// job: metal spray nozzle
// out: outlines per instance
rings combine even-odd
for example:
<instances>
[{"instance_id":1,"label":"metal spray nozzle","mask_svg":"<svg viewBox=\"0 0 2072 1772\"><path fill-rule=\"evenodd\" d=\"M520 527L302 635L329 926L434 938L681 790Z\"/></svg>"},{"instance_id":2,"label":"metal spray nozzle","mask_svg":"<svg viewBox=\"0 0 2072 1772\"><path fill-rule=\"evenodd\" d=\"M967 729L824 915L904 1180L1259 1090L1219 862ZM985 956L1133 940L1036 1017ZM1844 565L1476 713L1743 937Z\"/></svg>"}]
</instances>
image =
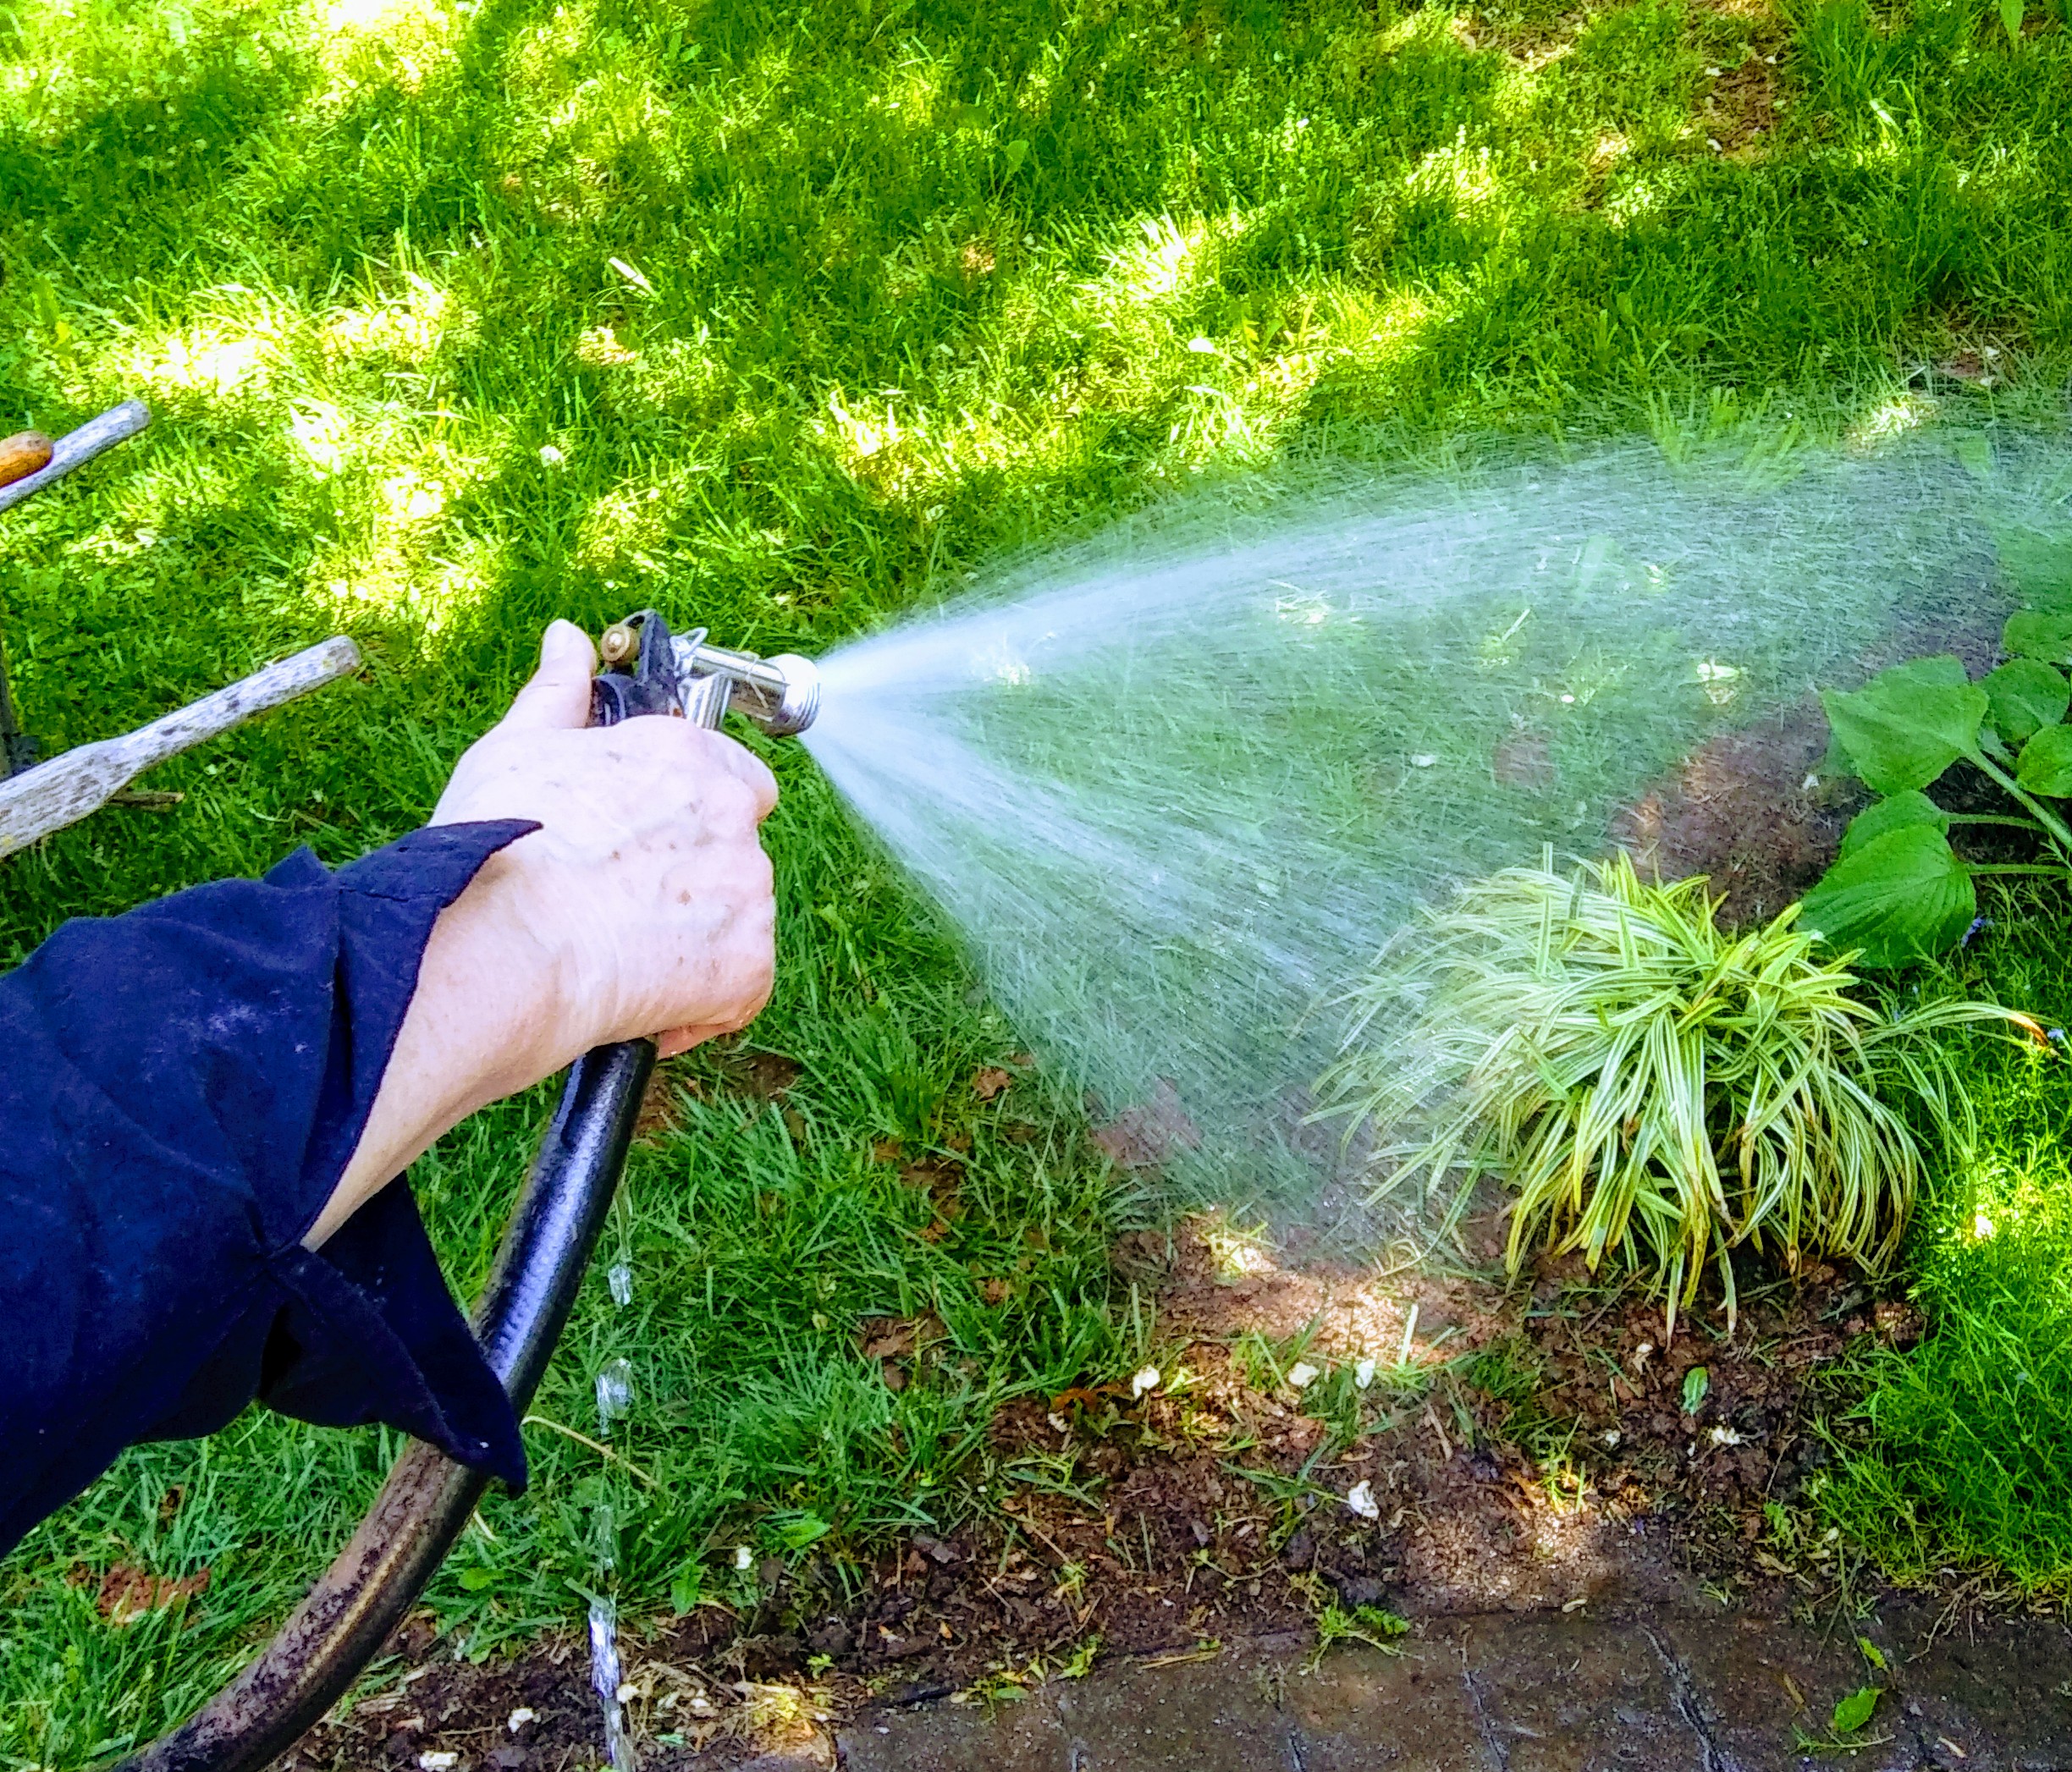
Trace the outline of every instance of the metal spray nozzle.
<instances>
[{"instance_id":1,"label":"metal spray nozzle","mask_svg":"<svg viewBox=\"0 0 2072 1772\"><path fill-rule=\"evenodd\" d=\"M593 684L593 723L604 724L636 713L675 713L710 729L719 728L730 706L774 737L794 735L811 726L819 709L821 679L813 662L792 652L766 658L748 652L709 645L703 627L674 636L655 612L646 609L607 628L599 644L604 668Z\"/></svg>"},{"instance_id":2,"label":"metal spray nozzle","mask_svg":"<svg viewBox=\"0 0 2072 1772\"><path fill-rule=\"evenodd\" d=\"M673 646L680 678L694 691L701 684L718 680L729 684L730 707L774 736L796 735L812 724L820 707L820 677L815 664L802 656L790 652L765 658L747 652L708 645L702 629L674 639ZM686 701L686 715L696 718Z\"/></svg>"}]
</instances>

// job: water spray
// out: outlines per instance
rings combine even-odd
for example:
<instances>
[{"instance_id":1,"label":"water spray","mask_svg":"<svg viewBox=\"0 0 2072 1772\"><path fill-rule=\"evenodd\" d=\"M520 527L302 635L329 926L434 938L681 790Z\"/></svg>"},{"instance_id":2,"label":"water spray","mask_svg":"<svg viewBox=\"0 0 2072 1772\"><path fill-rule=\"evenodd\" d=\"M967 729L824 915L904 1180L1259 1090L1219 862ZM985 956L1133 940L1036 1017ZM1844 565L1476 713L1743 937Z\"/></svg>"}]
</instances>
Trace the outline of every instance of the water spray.
<instances>
[{"instance_id":1,"label":"water spray","mask_svg":"<svg viewBox=\"0 0 2072 1772\"><path fill-rule=\"evenodd\" d=\"M1993 647L2008 610L2007 559L2032 537L2072 534L2072 454L2059 438L1995 453L1977 438L1853 455L1725 442L1368 474L1291 494L1261 482L1231 487L999 575L989 586L813 662L728 650L646 609L606 630L592 720L670 714L715 728L730 708L774 735L795 735L905 878L943 911L995 1002L1054 1081L1116 1115L1115 1146L1160 1174L1168 1199L1254 1208L1286 1197L1309 1213L1343 1147L1314 1121L1314 1087L1346 1032L1346 988L1417 909L1458 884L1542 853L1601 854L1624 810L1722 737L1804 715L1816 687L1851 687L1893 657ZM130 1764L156 1772L256 1772L325 1713L404 1615L463 1527L487 1480L414 1443L352 1541L267 1651L188 1724ZM576 1063L474 1318L485 1353L522 1413L563 1327L620 1174L656 1048L646 1040L598 1048Z\"/></svg>"},{"instance_id":2,"label":"water spray","mask_svg":"<svg viewBox=\"0 0 2072 1772\"><path fill-rule=\"evenodd\" d=\"M182 1725L124 1763L118 1772L258 1772L293 1746L347 1691L415 1603L470 1519L489 1480L423 1442L410 1441L351 1539L262 1654ZM575 1062L472 1315L471 1329L519 1416L524 1416L568 1318L621 1176L657 1050L652 1038L599 1046ZM731 709L774 736L803 733L818 714L821 679L813 663L793 653L770 658L708 644L703 628L674 636L657 612L644 609L608 629L599 647L604 666L592 683L592 724L647 715L680 717L716 730ZM614 1765L628 1762L622 1722L616 1722L615 1617L594 1612L590 1624L599 1692L614 1689L606 1712Z\"/></svg>"}]
</instances>

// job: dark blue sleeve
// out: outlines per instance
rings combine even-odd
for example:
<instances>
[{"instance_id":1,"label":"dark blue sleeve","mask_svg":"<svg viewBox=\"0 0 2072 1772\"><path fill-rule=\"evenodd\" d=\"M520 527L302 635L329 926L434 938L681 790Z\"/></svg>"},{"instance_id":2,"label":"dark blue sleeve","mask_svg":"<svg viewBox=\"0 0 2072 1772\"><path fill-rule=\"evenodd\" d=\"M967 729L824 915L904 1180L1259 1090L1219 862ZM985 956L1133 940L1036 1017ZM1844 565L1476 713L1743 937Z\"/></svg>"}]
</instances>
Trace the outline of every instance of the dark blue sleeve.
<instances>
[{"instance_id":1,"label":"dark blue sleeve","mask_svg":"<svg viewBox=\"0 0 2072 1772\"><path fill-rule=\"evenodd\" d=\"M410 1192L399 1177L315 1253L300 1244L355 1149L401 1025L434 922L493 853L537 826L504 821L426 828L333 873L303 849L264 878L198 886L118 917L67 922L0 983L0 1554L98 1477L130 1442L212 1433L257 1397L290 1415L333 1425L383 1420L521 1488L525 1463L514 1412L447 1290Z\"/></svg>"}]
</instances>

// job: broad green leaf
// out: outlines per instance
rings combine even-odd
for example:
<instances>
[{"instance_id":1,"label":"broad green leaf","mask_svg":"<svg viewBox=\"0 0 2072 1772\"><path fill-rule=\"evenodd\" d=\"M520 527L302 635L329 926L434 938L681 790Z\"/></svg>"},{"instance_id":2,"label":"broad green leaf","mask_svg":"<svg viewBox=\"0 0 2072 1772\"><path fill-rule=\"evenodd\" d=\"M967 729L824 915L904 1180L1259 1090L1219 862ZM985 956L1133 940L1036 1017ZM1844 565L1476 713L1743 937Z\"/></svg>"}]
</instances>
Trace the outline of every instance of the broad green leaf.
<instances>
[{"instance_id":1,"label":"broad green leaf","mask_svg":"<svg viewBox=\"0 0 2072 1772\"><path fill-rule=\"evenodd\" d=\"M1994 460L1990 443L1982 437L1975 435L1960 439L1954 446L1954 453L1959 461L1980 481L1991 481Z\"/></svg>"},{"instance_id":2,"label":"broad green leaf","mask_svg":"<svg viewBox=\"0 0 2072 1772\"><path fill-rule=\"evenodd\" d=\"M460 1571L459 1581L463 1589L469 1592L480 1592L493 1585L498 1578L497 1571L490 1568L475 1565Z\"/></svg>"},{"instance_id":3,"label":"broad green leaf","mask_svg":"<svg viewBox=\"0 0 2072 1772\"><path fill-rule=\"evenodd\" d=\"M1967 680L1963 664L1953 656L1917 659L1882 671L1860 691L1847 695L1823 691L1821 699L1833 731L1859 778L1876 792L1888 795L1928 786L1956 759L1975 751L1988 704L1985 689Z\"/></svg>"},{"instance_id":4,"label":"broad green leaf","mask_svg":"<svg viewBox=\"0 0 2072 1772\"><path fill-rule=\"evenodd\" d=\"M2033 658L2018 657L1990 673L1982 684L1989 700L1989 717L1995 730L2003 741L2016 745L2040 729L2060 724L2072 702L2072 687L2056 669Z\"/></svg>"},{"instance_id":5,"label":"broad green leaf","mask_svg":"<svg viewBox=\"0 0 2072 1772\"><path fill-rule=\"evenodd\" d=\"M2053 725L2037 733L2023 748L2015 773L2018 783L2030 792L2052 797L2072 796L2072 726Z\"/></svg>"},{"instance_id":6,"label":"broad green leaf","mask_svg":"<svg viewBox=\"0 0 2072 1772\"><path fill-rule=\"evenodd\" d=\"M1880 1671L1888 1670L1887 1658L1878 1646L1865 1636L1859 1634L1855 1639L1860 1651L1869 1664Z\"/></svg>"},{"instance_id":7,"label":"broad green leaf","mask_svg":"<svg viewBox=\"0 0 2072 1772\"><path fill-rule=\"evenodd\" d=\"M1695 1415L1709 1393L1710 1384L1708 1369L1703 1366L1693 1366L1686 1373L1682 1389L1682 1412L1687 1415Z\"/></svg>"},{"instance_id":8,"label":"broad green leaf","mask_svg":"<svg viewBox=\"0 0 2072 1772\"><path fill-rule=\"evenodd\" d=\"M2023 609L2009 618L2003 630L2003 649L2009 654L2058 663L2072 663L2072 612L2053 613Z\"/></svg>"},{"instance_id":9,"label":"broad green leaf","mask_svg":"<svg viewBox=\"0 0 2072 1772\"><path fill-rule=\"evenodd\" d=\"M1950 817L1918 790L1909 790L1876 802L1853 818L1842 839L1838 856L1845 857L1888 832L1910 825L1933 825L1938 834L1947 835Z\"/></svg>"},{"instance_id":10,"label":"broad green leaf","mask_svg":"<svg viewBox=\"0 0 2072 1772\"><path fill-rule=\"evenodd\" d=\"M2000 19L2011 44L2019 43L2025 10L2024 0L1999 0L1998 9Z\"/></svg>"},{"instance_id":11,"label":"broad green leaf","mask_svg":"<svg viewBox=\"0 0 2072 1772\"><path fill-rule=\"evenodd\" d=\"M1832 1725L1837 1734L1850 1734L1861 1729L1871 1720L1882 1688L1866 1685L1838 1702L1832 1714Z\"/></svg>"},{"instance_id":12,"label":"broad green leaf","mask_svg":"<svg viewBox=\"0 0 2072 1772\"><path fill-rule=\"evenodd\" d=\"M1861 964L1873 968L1901 966L1945 948L1961 936L1977 912L1973 878L1933 825L1919 823L1887 832L1837 862L1803 900L1799 922L1838 951L1858 950Z\"/></svg>"}]
</instances>

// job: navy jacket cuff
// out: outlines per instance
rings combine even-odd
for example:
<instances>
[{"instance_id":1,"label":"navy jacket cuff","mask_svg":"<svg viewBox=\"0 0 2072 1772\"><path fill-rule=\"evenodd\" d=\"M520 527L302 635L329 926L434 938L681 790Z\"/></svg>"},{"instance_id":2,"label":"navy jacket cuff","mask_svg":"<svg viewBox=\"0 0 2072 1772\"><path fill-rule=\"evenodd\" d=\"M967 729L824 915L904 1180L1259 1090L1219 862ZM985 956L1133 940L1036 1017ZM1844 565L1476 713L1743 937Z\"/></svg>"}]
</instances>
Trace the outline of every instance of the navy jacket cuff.
<instances>
[{"instance_id":1,"label":"navy jacket cuff","mask_svg":"<svg viewBox=\"0 0 2072 1772\"><path fill-rule=\"evenodd\" d=\"M0 1552L99 1475L126 1443L213 1431L256 1396L291 1415L333 1424L383 1420L519 1486L525 1464L514 1414L446 1287L407 1187L393 1182L317 1252L300 1246L357 1143L403 1021L435 920L496 851L538 827L521 820L425 828L333 873L304 849L260 879L199 886L118 917L66 923L0 985L0 1218L17 1229L0 1246L0 1307L16 1327L0 1371Z\"/></svg>"}]
</instances>

